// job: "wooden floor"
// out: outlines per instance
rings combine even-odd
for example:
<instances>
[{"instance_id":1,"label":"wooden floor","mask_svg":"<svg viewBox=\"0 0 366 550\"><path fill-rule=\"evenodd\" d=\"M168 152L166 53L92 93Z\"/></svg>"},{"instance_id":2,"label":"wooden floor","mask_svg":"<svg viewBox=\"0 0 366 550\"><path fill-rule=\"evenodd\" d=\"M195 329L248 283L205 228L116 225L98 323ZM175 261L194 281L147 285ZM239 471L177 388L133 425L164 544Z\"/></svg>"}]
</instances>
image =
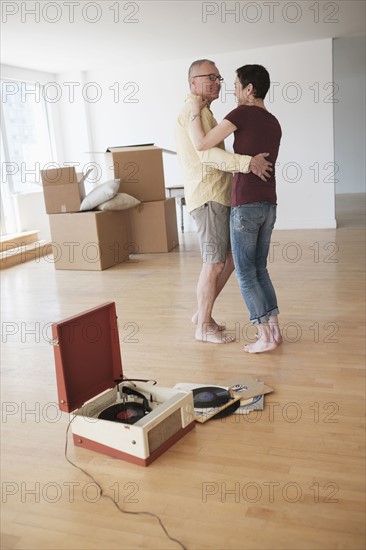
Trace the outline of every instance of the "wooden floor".
<instances>
[{"instance_id":1,"label":"wooden floor","mask_svg":"<svg viewBox=\"0 0 366 550\"><path fill-rule=\"evenodd\" d=\"M64 457L65 433L69 417L58 412L53 350L49 343L49 324L111 300L116 302L125 376L157 379L160 386L171 386L179 382L219 383L238 374L252 373L275 389L266 399L264 412L200 424L147 469L73 446L69 436L69 458L88 471L124 509L132 512L147 511L159 515L169 533L189 549L361 549L365 547L365 381L364 318L365 218L363 196L337 197L338 230L274 231L269 268L278 294L285 344L269 354L246 355L242 350L244 342L255 337L233 276L217 302L214 317L238 337L236 343L227 345L196 343L190 318L195 309L195 289L200 263L195 233L180 235L180 247L168 254L134 256L129 262L101 272L55 271L50 257L10 268L2 272L2 549L174 549L180 546L166 537L156 518L147 515L121 514L110 500L99 498L90 478L69 464Z\"/></svg>"}]
</instances>

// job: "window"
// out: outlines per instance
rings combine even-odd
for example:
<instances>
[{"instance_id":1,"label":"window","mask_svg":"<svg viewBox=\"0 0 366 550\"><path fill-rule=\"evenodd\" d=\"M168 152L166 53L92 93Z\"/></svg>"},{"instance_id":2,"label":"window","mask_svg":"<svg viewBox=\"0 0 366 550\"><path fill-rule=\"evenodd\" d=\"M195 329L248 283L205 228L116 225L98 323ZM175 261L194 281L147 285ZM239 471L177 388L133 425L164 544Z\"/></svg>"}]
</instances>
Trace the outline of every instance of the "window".
<instances>
[{"instance_id":1,"label":"window","mask_svg":"<svg viewBox=\"0 0 366 550\"><path fill-rule=\"evenodd\" d=\"M31 82L1 79L2 140L1 193L6 212L2 212L2 233L8 233L16 231L16 224L15 215L10 205L12 196L16 194L41 190L42 186L40 176L40 170L53 158L47 106L42 93L42 85L38 82Z\"/></svg>"}]
</instances>

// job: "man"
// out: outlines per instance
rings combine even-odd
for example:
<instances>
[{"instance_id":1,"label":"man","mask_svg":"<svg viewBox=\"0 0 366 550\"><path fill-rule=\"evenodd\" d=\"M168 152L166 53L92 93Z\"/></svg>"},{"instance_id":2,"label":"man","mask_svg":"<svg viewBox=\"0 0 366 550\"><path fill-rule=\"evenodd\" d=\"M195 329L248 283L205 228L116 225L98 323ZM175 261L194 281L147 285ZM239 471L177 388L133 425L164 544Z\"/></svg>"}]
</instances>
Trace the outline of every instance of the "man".
<instances>
[{"instance_id":1,"label":"man","mask_svg":"<svg viewBox=\"0 0 366 550\"><path fill-rule=\"evenodd\" d=\"M176 143L177 151L185 176L185 197L187 208L196 222L203 265L200 274L197 287L198 308L192 320L196 325L195 338L200 341L215 343L231 343L235 338L222 332L222 327L217 324L212 317L214 302L234 270L234 266L230 249L230 214L232 173L237 172L247 173L251 171L265 181L270 176L271 164L265 160L267 154L263 153L253 157L225 152L223 142L208 151L199 152L195 149L192 131L192 118L200 116L205 133L217 125L210 108L210 103L219 97L222 78L214 62L206 59L194 61L189 69L188 77L191 94L186 98L185 104L178 118L176 130ZM192 95L198 95L205 101L208 107L199 115L196 113Z\"/></svg>"}]
</instances>

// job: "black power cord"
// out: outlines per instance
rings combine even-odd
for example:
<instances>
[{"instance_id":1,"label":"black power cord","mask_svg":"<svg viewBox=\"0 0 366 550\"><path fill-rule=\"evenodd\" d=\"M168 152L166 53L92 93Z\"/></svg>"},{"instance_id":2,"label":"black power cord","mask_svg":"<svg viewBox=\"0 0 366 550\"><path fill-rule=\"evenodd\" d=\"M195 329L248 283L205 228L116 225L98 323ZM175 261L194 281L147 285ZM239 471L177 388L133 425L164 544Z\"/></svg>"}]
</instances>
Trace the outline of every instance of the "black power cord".
<instances>
[{"instance_id":1,"label":"black power cord","mask_svg":"<svg viewBox=\"0 0 366 550\"><path fill-rule=\"evenodd\" d=\"M66 432L65 449L65 457L67 461L73 466L85 474L96 485L99 490L101 497L110 500L120 512L124 514L135 515L143 515L152 517L156 519L167 537L172 541L178 544L182 550L187 550L187 547L180 541L170 536L160 517L156 514L151 512L145 511L137 511L139 512L129 511L121 508L117 501L112 496L105 494L102 487L91 474L81 467L77 465L72 461L71 461L67 455L68 443L68 435L71 424L75 419L75 416L69 421Z\"/></svg>"}]
</instances>

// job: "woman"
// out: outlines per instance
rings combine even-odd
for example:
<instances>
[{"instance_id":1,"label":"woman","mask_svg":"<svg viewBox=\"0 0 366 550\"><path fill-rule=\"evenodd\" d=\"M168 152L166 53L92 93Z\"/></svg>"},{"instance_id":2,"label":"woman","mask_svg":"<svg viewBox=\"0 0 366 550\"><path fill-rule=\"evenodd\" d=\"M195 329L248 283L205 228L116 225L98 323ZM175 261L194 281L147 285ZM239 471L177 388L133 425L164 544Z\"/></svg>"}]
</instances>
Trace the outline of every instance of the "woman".
<instances>
[{"instance_id":1,"label":"woman","mask_svg":"<svg viewBox=\"0 0 366 550\"><path fill-rule=\"evenodd\" d=\"M267 270L267 260L272 232L276 218L276 207L277 203L275 169L266 183L252 172L245 174L238 173L234 175L230 226L231 232L231 242L236 272L241 292L249 311L251 322L257 326L257 342L245 345L244 350L252 354L274 350L282 341L278 320L278 310L276 294ZM222 122L205 135L202 128L200 113L207 104L199 97L194 98L196 110L191 122L197 150L207 150L234 133L234 152L244 153L254 156L261 151L266 151L270 154L267 158L275 167L282 133L280 123L265 107L264 100L270 86L270 78L267 70L260 65L246 65L236 70L235 93L239 106L229 113Z\"/></svg>"}]
</instances>

